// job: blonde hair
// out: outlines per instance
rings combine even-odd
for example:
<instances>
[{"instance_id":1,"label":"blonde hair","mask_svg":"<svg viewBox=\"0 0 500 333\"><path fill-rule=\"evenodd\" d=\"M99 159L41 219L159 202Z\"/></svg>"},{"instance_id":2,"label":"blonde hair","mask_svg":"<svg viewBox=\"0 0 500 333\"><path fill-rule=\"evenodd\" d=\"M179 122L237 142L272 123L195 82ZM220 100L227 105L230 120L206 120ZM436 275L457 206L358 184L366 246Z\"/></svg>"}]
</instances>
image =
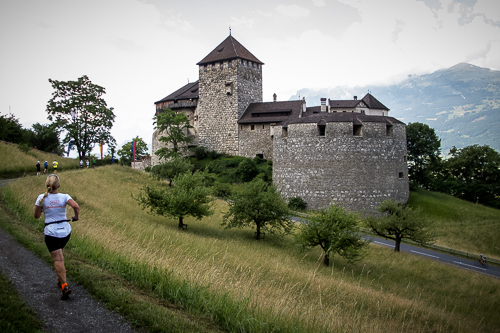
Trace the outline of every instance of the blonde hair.
<instances>
[{"instance_id":1,"label":"blonde hair","mask_svg":"<svg viewBox=\"0 0 500 333\"><path fill-rule=\"evenodd\" d=\"M52 174L48 176L45 182L45 185L47 189L43 197L40 201L40 206L43 206L44 199L48 196L49 193L52 193L52 191L59 188L60 187L60 183L58 175Z\"/></svg>"}]
</instances>

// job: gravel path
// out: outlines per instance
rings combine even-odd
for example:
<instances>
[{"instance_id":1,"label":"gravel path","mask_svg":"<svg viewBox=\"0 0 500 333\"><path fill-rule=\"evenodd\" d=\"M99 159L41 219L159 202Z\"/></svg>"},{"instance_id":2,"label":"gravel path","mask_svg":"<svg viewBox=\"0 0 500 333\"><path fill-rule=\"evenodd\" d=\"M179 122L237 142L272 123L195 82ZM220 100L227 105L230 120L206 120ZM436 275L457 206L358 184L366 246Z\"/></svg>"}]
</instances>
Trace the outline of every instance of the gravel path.
<instances>
[{"instance_id":1,"label":"gravel path","mask_svg":"<svg viewBox=\"0 0 500 333\"><path fill-rule=\"evenodd\" d=\"M0 271L13 282L15 288L19 294L38 315L46 327L48 332L59 332L63 333L74 332L133 332L131 325L118 315L109 311L92 299L89 293L82 286L69 282L72 292L69 300L64 301L60 300L61 292L57 285L57 276L52 267L16 242L10 235L0 229Z\"/></svg>"}]
</instances>

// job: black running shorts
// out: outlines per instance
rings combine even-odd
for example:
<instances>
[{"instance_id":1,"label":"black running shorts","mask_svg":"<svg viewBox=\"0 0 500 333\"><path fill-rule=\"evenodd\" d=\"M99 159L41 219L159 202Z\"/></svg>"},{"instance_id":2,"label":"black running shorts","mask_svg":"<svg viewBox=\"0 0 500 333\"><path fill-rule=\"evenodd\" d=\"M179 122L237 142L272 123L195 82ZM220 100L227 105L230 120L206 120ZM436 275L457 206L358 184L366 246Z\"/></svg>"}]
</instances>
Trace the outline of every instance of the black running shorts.
<instances>
[{"instance_id":1,"label":"black running shorts","mask_svg":"<svg viewBox=\"0 0 500 333\"><path fill-rule=\"evenodd\" d=\"M49 252L52 252L59 249L63 249L69 240L71 234L69 234L69 235L63 238L59 238L45 235L45 242Z\"/></svg>"}]
</instances>

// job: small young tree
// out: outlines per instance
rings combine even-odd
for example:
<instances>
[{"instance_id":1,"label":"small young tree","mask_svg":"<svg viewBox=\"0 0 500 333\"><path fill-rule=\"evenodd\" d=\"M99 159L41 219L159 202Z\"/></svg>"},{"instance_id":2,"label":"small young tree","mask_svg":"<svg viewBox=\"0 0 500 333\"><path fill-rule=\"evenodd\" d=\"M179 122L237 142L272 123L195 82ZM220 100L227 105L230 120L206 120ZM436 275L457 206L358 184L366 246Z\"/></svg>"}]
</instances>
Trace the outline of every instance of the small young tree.
<instances>
[{"instance_id":1,"label":"small young tree","mask_svg":"<svg viewBox=\"0 0 500 333\"><path fill-rule=\"evenodd\" d=\"M300 226L300 230L296 237L298 242L302 245L304 249L320 246L323 251L323 264L329 267L330 259L336 253L350 262L354 262L360 260L364 257L366 246L370 243L362 239L358 224L358 215L346 212L345 209L337 205L330 205L330 207L313 212L311 216Z\"/></svg>"},{"instance_id":2,"label":"small young tree","mask_svg":"<svg viewBox=\"0 0 500 333\"><path fill-rule=\"evenodd\" d=\"M420 209L415 210L398 202L390 200L386 200L376 209L384 215L380 217L371 216L366 219L366 225L374 231L378 235L385 238L390 239L395 241L395 246L394 251L399 252L402 239L409 239L419 243L424 243L432 241L435 236L429 229L431 222L423 216Z\"/></svg>"},{"instance_id":3,"label":"small young tree","mask_svg":"<svg viewBox=\"0 0 500 333\"><path fill-rule=\"evenodd\" d=\"M210 210L213 199L210 195L212 190L204 186L206 175L202 172L198 171L193 174L189 172L176 176L173 180L175 185L171 187L161 186L162 187L145 186L136 199L143 210L148 208L150 214L178 218L178 228L182 230L184 227L183 219L187 216L192 216L199 220L206 216L212 215L214 211Z\"/></svg>"},{"instance_id":4,"label":"small young tree","mask_svg":"<svg viewBox=\"0 0 500 333\"><path fill-rule=\"evenodd\" d=\"M168 178L170 187L172 185L172 181L177 175L187 173L185 172L190 172L194 169L194 165L190 163L187 159L180 157L175 157L171 159L158 165L153 166L151 171L154 178L158 180L163 180Z\"/></svg>"},{"instance_id":5,"label":"small young tree","mask_svg":"<svg viewBox=\"0 0 500 333\"><path fill-rule=\"evenodd\" d=\"M257 228L255 239L260 240L263 231L280 235L290 232L294 224L290 219L290 212L286 203L274 185L269 185L261 179L256 179L251 182L245 184L242 191L234 194L232 198L233 202L229 204L229 211L224 215L222 225L228 228L250 226L254 226Z\"/></svg>"},{"instance_id":6,"label":"small young tree","mask_svg":"<svg viewBox=\"0 0 500 333\"><path fill-rule=\"evenodd\" d=\"M181 155L183 150L187 148L186 144L191 143L193 139L192 137L188 135L188 130L194 127L190 125L189 120L183 112L177 113L170 109L164 109L162 112L157 114L154 118L155 129L159 131L160 134L166 134L158 139L166 145L155 152L161 159L166 159L179 156Z\"/></svg>"}]
</instances>

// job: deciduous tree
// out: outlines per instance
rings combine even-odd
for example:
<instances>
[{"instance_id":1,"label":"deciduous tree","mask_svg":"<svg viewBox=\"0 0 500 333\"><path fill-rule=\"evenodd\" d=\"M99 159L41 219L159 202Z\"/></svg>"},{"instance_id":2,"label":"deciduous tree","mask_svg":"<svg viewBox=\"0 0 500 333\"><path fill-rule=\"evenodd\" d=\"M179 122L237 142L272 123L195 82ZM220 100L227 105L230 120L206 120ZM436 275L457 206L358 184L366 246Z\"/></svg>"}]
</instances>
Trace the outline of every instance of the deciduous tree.
<instances>
[{"instance_id":1,"label":"deciduous tree","mask_svg":"<svg viewBox=\"0 0 500 333\"><path fill-rule=\"evenodd\" d=\"M192 164L186 159L182 157L174 157L160 164L153 166L151 172L154 178L160 180L169 179L169 186L171 186L173 179L180 174L184 174L185 173L190 172L194 169L194 165Z\"/></svg>"},{"instance_id":2,"label":"deciduous tree","mask_svg":"<svg viewBox=\"0 0 500 333\"><path fill-rule=\"evenodd\" d=\"M250 226L256 226L256 240L261 239L262 232L266 232L278 234L282 234L290 232L293 226L290 216L290 211L286 203L274 185L269 185L261 179L257 179L245 184L243 190L234 194L232 197L233 202L229 203L229 211L224 215L222 225L228 228Z\"/></svg>"},{"instance_id":3,"label":"deciduous tree","mask_svg":"<svg viewBox=\"0 0 500 333\"><path fill-rule=\"evenodd\" d=\"M54 151L58 155L62 155L64 151L59 139L60 134L58 129L56 125L52 124L44 125L39 123L35 123L32 127L31 145L38 149L46 152L50 152Z\"/></svg>"},{"instance_id":4,"label":"deciduous tree","mask_svg":"<svg viewBox=\"0 0 500 333\"><path fill-rule=\"evenodd\" d=\"M420 209L413 209L398 202L391 200L384 200L377 209L383 216L371 216L366 219L366 223L369 228L378 235L385 238L390 239L395 241L395 246L394 251L399 252L402 239L409 239L419 243L423 243L430 242L434 239L434 235L429 227L431 223L422 213Z\"/></svg>"},{"instance_id":5,"label":"deciduous tree","mask_svg":"<svg viewBox=\"0 0 500 333\"><path fill-rule=\"evenodd\" d=\"M130 142L125 143L118 151L117 154L120 158L120 164L125 165L130 165L133 159L133 152L132 150L133 142L136 142L136 150L135 154L136 158L147 155L148 151L147 145L142 138L137 136Z\"/></svg>"},{"instance_id":6,"label":"deciduous tree","mask_svg":"<svg viewBox=\"0 0 500 333\"><path fill-rule=\"evenodd\" d=\"M148 209L151 214L178 218L178 228L182 230L184 227L183 219L187 216L192 216L199 220L206 216L212 215L211 203L214 199L210 196L211 190L205 186L205 180L206 176L203 172L197 171L193 174L189 172L179 175L174 178L174 186L170 187L160 184L157 186L145 186L142 190L137 198L136 198L143 209Z\"/></svg>"},{"instance_id":7,"label":"deciduous tree","mask_svg":"<svg viewBox=\"0 0 500 333\"><path fill-rule=\"evenodd\" d=\"M189 134L188 130L194 127L190 125L189 120L185 114L181 112L177 113L170 109L164 109L163 111L157 114L154 118L155 129L161 134L159 141L164 143L166 145L155 152L161 159L167 159L173 157L181 156L183 151L187 148L187 144L191 143L193 139Z\"/></svg>"},{"instance_id":8,"label":"deciduous tree","mask_svg":"<svg viewBox=\"0 0 500 333\"><path fill-rule=\"evenodd\" d=\"M99 142L110 144L115 141L110 133L115 117L113 112L113 108L108 108L106 102L102 97L105 93L105 89L98 85L92 83L88 77L84 75L76 81L61 81L49 79L54 91L51 98L48 102L47 107L48 119L54 122L58 128L66 131L66 135L62 142L66 144L72 141L77 150L80 159L84 159Z\"/></svg>"},{"instance_id":9,"label":"deciduous tree","mask_svg":"<svg viewBox=\"0 0 500 333\"><path fill-rule=\"evenodd\" d=\"M410 185L414 188L420 186L428 189L432 187L433 177L433 172L439 168L440 156L440 148L441 142L434 130L434 129L425 124L420 123L409 123L406 128L408 161Z\"/></svg>"},{"instance_id":10,"label":"deciduous tree","mask_svg":"<svg viewBox=\"0 0 500 333\"><path fill-rule=\"evenodd\" d=\"M446 188L452 195L465 200L479 203L496 208L500 208L500 155L497 151L486 145L482 146L474 145L459 149L453 147L450 151L451 156L444 164L445 183Z\"/></svg>"},{"instance_id":11,"label":"deciduous tree","mask_svg":"<svg viewBox=\"0 0 500 333\"><path fill-rule=\"evenodd\" d=\"M365 254L365 249L369 242L363 240L358 225L358 216L352 213L348 213L345 209L337 205L330 205L330 207L312 212L310 216L303 222L299 228L299 232L297 235L297 241L302 245L304 249L320 246L324 253L323 264L329 267L330 259L336 253L350 262L354 262L363 258Z\"/></svg>"}]
</instances>

